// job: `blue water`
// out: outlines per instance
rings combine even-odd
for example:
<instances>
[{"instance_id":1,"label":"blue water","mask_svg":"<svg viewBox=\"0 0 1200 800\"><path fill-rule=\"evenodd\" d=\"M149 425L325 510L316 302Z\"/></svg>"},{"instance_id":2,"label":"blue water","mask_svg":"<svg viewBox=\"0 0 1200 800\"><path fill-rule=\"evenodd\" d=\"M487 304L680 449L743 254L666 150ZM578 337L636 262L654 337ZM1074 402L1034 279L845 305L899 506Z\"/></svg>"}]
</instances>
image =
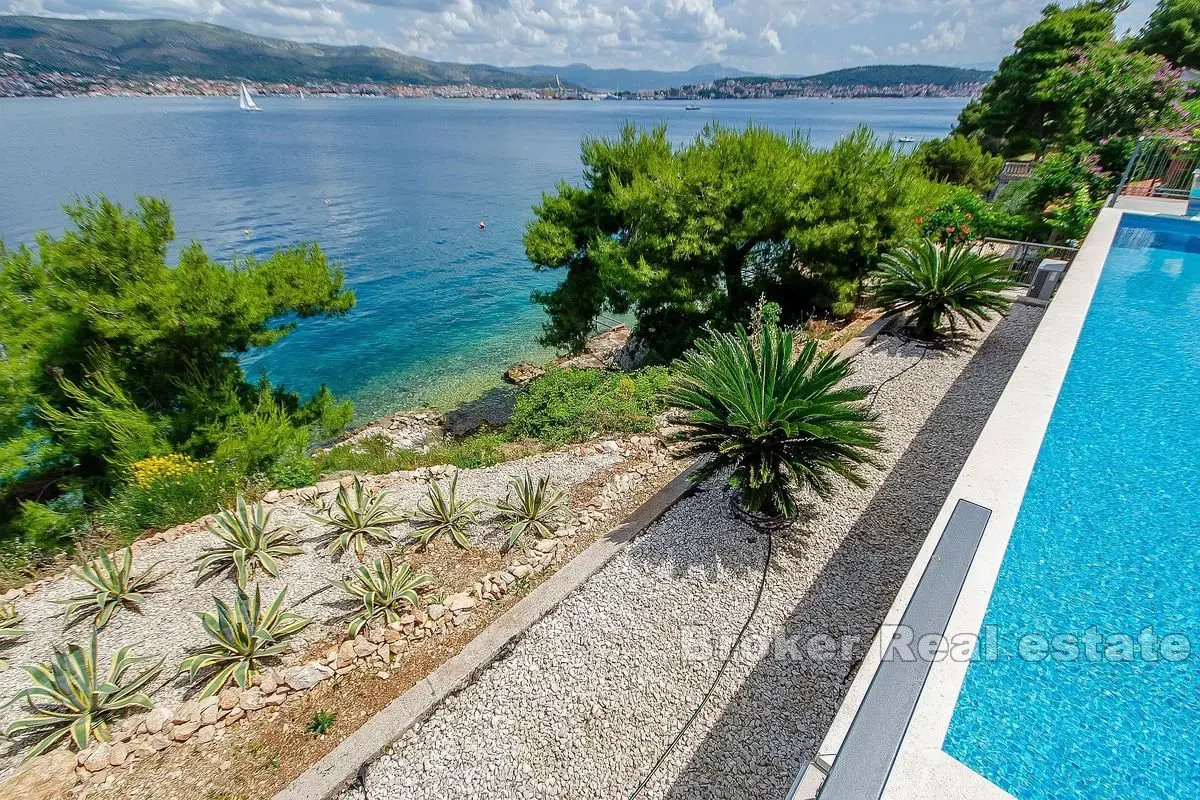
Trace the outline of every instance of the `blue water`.
<instances>
[{"instance_id":1,"label":"blue water","mask_svg":"<svg viewBox=\"0 0 1200 800\"><path fill-rule=\"evenodd\" d=\"M1200 797L1200 615L1200 336L1200 221L1126 216L1108 257L1045 435L984 622L997 628L1001 657L971 664L944 747L946 751L1021 800L1094 800L1100 798L1171 800ZM1021 656L1018 640L1027 634L1077 634L1080 659L1031 661L1043 652L1036 644ZM1150 627L1158 638L1176 634L1186 637L1192 651L1185 660L1168 661L1142 632ZM1133 660L1119 660L1126 652L1112 634L1134 636ZM1169 653L1175 658L1190 652L1180 640Z\"/></svg>"},{"instance_id":2,"label":"blue water","mask_svg":"<svg viewBox=\"0 0 1200 800\"><path fill-rule=\"evenodd\" d=\"M503 368L517 360L550 356L534 344L544 313L529 302L530 291L554 286L562 274L532 272L520 241L532 205L560 180L578 181L580 136L613 134L626 119L648 126L665 120L676 142L692 137L712 118L739 127L751 121L789 132L799 129L824 146L863 122L885 135L943 136L964 104L962 99L741 101L706 103L701 112L687 112L679 103L430 101L262 98L263 114L242 114L232 99L103 98L0 101L0 235L8 246L27 241L41 228L59 232L66 222L59 205L73 195L102 192L127 203L137 193L162 195L173 203L179 240L199 239L216 258L249 253L259 256L296 241L315 241L344 266L359 306L342 319L308 320L282 342L245 360L250 372L264 368L273 380L308 393L322 382L355 401L360 419L426 403L443 406L494 384Z\"/></svg>"}]
</instances>

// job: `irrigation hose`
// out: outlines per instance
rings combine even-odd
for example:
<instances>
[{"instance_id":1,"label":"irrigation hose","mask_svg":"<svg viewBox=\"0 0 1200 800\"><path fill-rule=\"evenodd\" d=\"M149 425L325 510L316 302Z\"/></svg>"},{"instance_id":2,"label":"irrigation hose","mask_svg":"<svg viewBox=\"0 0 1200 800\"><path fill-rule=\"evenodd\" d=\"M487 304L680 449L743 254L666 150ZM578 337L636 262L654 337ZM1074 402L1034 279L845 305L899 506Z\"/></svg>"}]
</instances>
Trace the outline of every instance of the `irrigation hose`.
<instances>
[{"instance_id":1,"label":"irrigation hose","mask_svg":"<svg viewBox=\"0 0 1200 800\"><path fill-rule=\"evenodd\" d=\"M767 536L767 550L762 573L752 607L713 679L695 709L643 778L629 796L628 800L636 800L652 779L662 767L669 755L679 744L686 733L694 723L711 697L738 649L744 636L755 616L760 605L773 555L773 534L771 526L763 526ZM920 364L931 349L931 345L924 342L917 360L883 381L872 390L869 409L873 409L881 391L886 385L897 379ZM914 340L908 339L905 344L910 343Z\"/></svg>"}]
</instances>

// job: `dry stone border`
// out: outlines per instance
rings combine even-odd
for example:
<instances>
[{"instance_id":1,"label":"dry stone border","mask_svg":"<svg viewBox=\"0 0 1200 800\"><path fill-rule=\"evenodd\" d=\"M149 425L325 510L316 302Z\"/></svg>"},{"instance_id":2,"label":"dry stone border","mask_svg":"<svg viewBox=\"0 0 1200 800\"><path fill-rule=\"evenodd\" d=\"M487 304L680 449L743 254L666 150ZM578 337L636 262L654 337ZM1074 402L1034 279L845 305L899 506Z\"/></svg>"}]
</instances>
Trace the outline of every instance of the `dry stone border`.
<instances>
[{"instance_id":1,"label":"dry stone border","mask_svg":"<svg viewBox=\"0 0 1200 800\"><path fill-rule=\"evenodd\" d=\"M613 473L586 506L575 511L556 531L556 538L531 541L515 553L506 567L483 574L471 585L423 608L415 609L387 627L373 627L353 639L344 640L317 658L263 671L246 690L231 686L206 700L158 698L159 705L150 712L127 717L114 727L112 742L94 745L72 756L69 784L77 790L113 786L117 772L171 746L204 745L224 737L229 727L276 708L331 677L365 669L386 680L410 646L427 638L448 635L467 625L484 604L500 600L527 581L563 562L575 537L609 527L635 491L650 477L674 471L670 454L660 437L634 436L624 441L606 440L487 469L505 478L529 468L534 474L548 468L557 481L565 481L561 462L589 464L591 469L571 476L565 483L578 483L590 473L620 464L626 469ZM394 490L400 484L419 486L461 473L465 478L485 470L462 470L446 465L366 478L367 483ZM327 497L353 478L347 477L303 489L268 493L263 502L281 511L298 509L299 498L309 491ZM203 518L133 543L135 553L184 540L204 530ZM21 796L40 797L22 788L40 763L42 771L62 773L64 750L60 749L25 764L8 779L23 790ZM33 597L66 578L60 574L9 592L10 599ZM63 777L42 783L60 793ZM9 784L0 781L0 796L8 796Z\"/></svg>"}]
</instances>

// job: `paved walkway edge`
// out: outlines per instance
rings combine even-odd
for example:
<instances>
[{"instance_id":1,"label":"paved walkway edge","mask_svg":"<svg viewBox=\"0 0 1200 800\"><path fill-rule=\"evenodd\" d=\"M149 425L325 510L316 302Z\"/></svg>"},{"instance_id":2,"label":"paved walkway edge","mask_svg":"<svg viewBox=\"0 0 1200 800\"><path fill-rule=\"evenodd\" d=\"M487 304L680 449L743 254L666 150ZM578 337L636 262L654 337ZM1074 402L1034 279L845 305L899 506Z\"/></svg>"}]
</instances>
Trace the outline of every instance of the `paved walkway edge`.
<instances>
[{"instance_id":1,"label":"paved walkway edge","mask_svg":"<svg viewBox=\"0 0 1200 800\"><path fill-rule=\"evenodd\" d=\"M354 781L362 767L378 757L413 725L423 720L445 699L473 683L488 666L507 652L536 623L602 568L677 502L691 492L694 486L689 479L695 465L689 467L646 501L622 523L580 553L513 607L481 632L458 653L384 708L276 795L274 800L330 800Z\"/></svg>"}]
</instances>

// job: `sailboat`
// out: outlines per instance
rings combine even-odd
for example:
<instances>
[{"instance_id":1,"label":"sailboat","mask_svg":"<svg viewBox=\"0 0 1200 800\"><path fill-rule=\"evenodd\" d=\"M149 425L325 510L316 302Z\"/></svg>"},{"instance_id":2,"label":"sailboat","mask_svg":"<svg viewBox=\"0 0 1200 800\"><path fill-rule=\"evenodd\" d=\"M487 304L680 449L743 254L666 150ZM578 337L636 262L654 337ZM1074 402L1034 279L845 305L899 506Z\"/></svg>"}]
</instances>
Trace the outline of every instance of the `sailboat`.
<instances>
[{"instance_id":1,"label":"sailboat","mask_svg":"<svg viewBox=\"0 0 1200 800\"><path fill-rule=\"evenodd\" d=\"M247 88L244 82L240 82L239 87L239 105L242 111L252 111L257 112L263 110L256 105Z\"/></svg>"},{"instance_id":2,"label":"sailboat","mask_svg":"<svg viewBox=\"0 0 1200 800\"><path fill-rule=\"evenodd\" d=\"M299 90L299 99L303 101L304 99L305 101L305 95L302 88L300 89Z\"/></svg>"}]
</instances>

